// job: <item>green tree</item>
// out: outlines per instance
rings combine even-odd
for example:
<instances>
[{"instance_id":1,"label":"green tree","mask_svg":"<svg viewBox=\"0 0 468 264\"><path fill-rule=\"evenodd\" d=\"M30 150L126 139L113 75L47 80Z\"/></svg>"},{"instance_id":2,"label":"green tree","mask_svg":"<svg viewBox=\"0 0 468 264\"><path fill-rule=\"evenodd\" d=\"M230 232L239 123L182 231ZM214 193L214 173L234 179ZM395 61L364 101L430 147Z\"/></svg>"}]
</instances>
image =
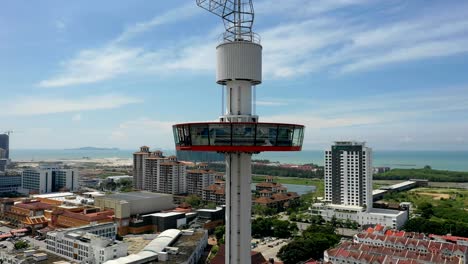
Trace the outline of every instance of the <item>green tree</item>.
<instances>
[{"instance_id":1,"label":"green tree","mask_svg":"<svg viewBox=\"0 0 468 264\"><path fill-rule=\"evenodd\" d=\"M255 204L252 209L252 210L255 215L266 216L268 212L268 207L264 205L259 204Z\"/></svg>"},{"instance_id":2,"label":"green tree","mask_svg":"<svg viewBox=\"0 0 468 264\"><path fill-rule=\"evenodd\" d=\"M19 240L21 241L17 241L14 245L14 247L16 250L28 248L29 247L29 243L27 241Z\"/></svg>"},{"instance_id":3,"label":"green tree","mask_svg":"<svg viewBox=\"0 0 468 264\"><path fill-rule=\"evenodd\" d=\"M418 209L420 213L423 218L427 219L431 218L434 214L434 211L433 206L431 203L427 202L422 202L418 207Z\"/></svg>"},{"instance_id":4,"label":"green tree","mask_svg":"<svg viewBox=\"0 0 468 264\"><path fill-rule=\"evenodd\" d=\"M312 215L310 219L310 223L320 225L324 223L325 221L321 215Z\"/></svg>"},{"instance_id":5,"label":"green tree","mask_svg":"<svg viewBox=\"0 0 468 264\"><path fill-rule=\"evenodd\" d=\"M318 259L323 258L323 251L339 243L340 237L335 233L335 229L330 225L312 225L304 231L302 237L297 237L289 244L281 248L277 255L285 264L293 264L301 262L311 258Z\"/></svg>"},{"instance_id":6,"label":"green tree","mask_svg":"<svg viewBox=\"0 0 468 264\"><path fill-rule=\"evenodd\" d=\"M218 242L224 237L225 233L225 226L223 225L224 226L219 226L215 228L214 234Z\"/></svg>"},{"instance_id":7,"label":"green tree","mask_svg":"<svg viewBox=\"0 0 468 264\"><path fill-rule=\"evenodd\" d=\"M195 208L200 208L202 201L200 197L196 195L189 195L183 200L187 203L192 207Z\"/></svg>"},{"instance_id":8,"label":"green tree","mask_svg":"<svg viewBox=\"0 0 468 264\"><path fill-rule=\"evenodd\" d=\"M212 202L208 202L205 206L205 208L211 209L215 209L217 205L215 204L217 203Z\"/></svg>"},{"instance_id":9,"label":"green tree","mask_svg":"<svg viewBox=\"0 0 468 264\"><path fill-rule=\"evenodd\" d=\"M338 224L338 220L335 215L333 215L330 221L330 224L335 228L337 227L339 223Z\"/></svg>"}]
</instances>

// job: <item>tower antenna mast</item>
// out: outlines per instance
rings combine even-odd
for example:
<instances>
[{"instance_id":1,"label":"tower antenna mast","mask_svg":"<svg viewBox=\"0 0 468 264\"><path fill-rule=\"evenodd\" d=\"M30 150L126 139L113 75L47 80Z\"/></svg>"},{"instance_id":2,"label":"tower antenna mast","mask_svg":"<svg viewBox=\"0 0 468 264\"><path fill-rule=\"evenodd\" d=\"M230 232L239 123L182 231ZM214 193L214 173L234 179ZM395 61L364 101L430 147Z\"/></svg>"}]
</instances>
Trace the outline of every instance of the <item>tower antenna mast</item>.
<instances>
[{"instance_id":1,"label":"tower antenna mast","mask_svg":"<svg viewBox=\"0 0 468 264\"><path fill-rule=\"evenodd\" d=\"M225 28L225 32L223 36L224 41L242 41L259 42L259 38L257 34L253 33L252 29L254 20L254 12L252 0L196 0L198 6L222 18Z\"/></svg>"}]
</instances>

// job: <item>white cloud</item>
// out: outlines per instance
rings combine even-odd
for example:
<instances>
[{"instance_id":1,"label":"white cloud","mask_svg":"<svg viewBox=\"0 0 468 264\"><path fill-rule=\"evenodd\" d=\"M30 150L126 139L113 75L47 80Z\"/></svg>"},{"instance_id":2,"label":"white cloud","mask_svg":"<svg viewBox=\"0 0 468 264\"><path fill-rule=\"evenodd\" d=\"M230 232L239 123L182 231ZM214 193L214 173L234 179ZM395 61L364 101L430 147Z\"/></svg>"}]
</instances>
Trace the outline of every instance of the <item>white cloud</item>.
<instances>
[{"instance_id":1,"label":"white cloud","mask_svg":"<svg viewBox=\"0 0 468 264\"><path fill-rule=\"evenodd\" d=\"M126 28L113 42L117 43L126 41L130 39L139 34L149 31L155 27L170 23L179 22L189 18L200 12L199 8L196 8L194 4L191 1L190 3L173 9L166 12L158 15L150 19L150 20L137 23Z\"/></svg>"},{"instance_id":2,"label":"white cloud","mask_svg":"<svg viewBox=\"0 0 468 264\"><path fill-rule=\"evenodd\" d=\"M123 122L116 128L111 133L109 137L109 141L116 144L118 143L121 145L126 143L121 142L124 141L129 145L124 146L127 147L134 148L135 146L148 145L157 146L158 148L169 149L174 149L174 144L172 132L172 126L178 122L162 121L142 117L137 119Z\"/></svg>"},{"instance_id":3,"label":"white cloud","mask_svg":"<svg viewBox=\"0 0 468 264\"><path fill-rule=\"evenodd\" d=\"M267 101L263 100L258 100L260 101L256 101L256 105L259 106L284 106L288 105L288 103L284 101L271 100Z\"/></svg>"},{"instance_id":4,"label":"white cloud","mask_svg":"<svg viewBox=\"0 0 468 264\"><path fill-rule=\"evenodd\" d=\"M63 20L56 20L55 22L55 26L57 30L57 31L61 32L65 30L66 30L67 25L66 24Z\"/></svg>"},{"instance_id":5,"label":"white cloud","mask_svg":"<svg viewBox=\"0 0 468 264\"><path fill-rule=\"evenodd\" d=\"M319 1L291 0L276 4L266 1L256 4L256 11L265 16L291 15L291 19L280 20L278 25L263 28L259 31L264 49L263 59L264 79L269 79L293 77L322 71L340 74L371 70L391 64L455 55L468 52L468 10L465 5L446 5L443 10L423 9L411 13L410 19L399 13L400 18L376 21L373 16L356 16L328 12L355 6L378 7L380 2L364 0L324 0ZM156 27L193 18L201 9L190 3L126 28L116 38L99 48L83 50L71 59L63 62L61 70L54 76L39 83L41 87L59 87L91 83L112 79L125 74L173 74L181 71L188 72L213 71L215 66L215 56L216 36L223 32L219 24L214 31L202 36L184 36L184 40L171 43L171 46L156 48L126 46L127 41Z\"/></svg>"},{"instance_id":6,"label":"white cloud","mask_svg":"<svg viewBox=\"0 0 468 264\"><path fill-rule=\"evenodd\" d=\"M255 12L258 12L259 15L273 13L294 16L308 16L320 14L350 6L357 5L365 4L368 0L316 0L312 1L308 0L292 0L277 2L274 3L270 0L264 0L254 4Z\"/></svg>"},{"instance_id":7,"label":"white cloud","mask_svg":"<svg viewBox=\"0 0 468 264\"><path fill-rule=\"evenodd\" d=\"M76 57L69 61L61 63L64 67L63 72L50 79L41 81L38 86L45 87L58 87L81 84L91 83L109 79L115 77L116 75L128 72L128 64L136 59L141 52L141 49L127 49L110 46L103 49L81 51Z\"/></svg>"},{"instance_id":8,"label":"white cloud","mask_svg":"<svg viewBox=\"0 0 468 264\"><path fill-rule=\"evenodd\" d=\"M73 115L72 120L73 121L78 122L82 120L82 118L81 114L78 113L78 114Z\"/></svg>"},{"instance_id":9,"label":"white cloud","mask_svg":"<svg viewBox=\"0 0 468 264\"><path fill-rule=\"evenodd\" d=\"M121 74L141 71L146 72L150 69L155 68L169 70L168 67L176 68L180 68L181 64L177 67L174 63L167 63L172 59L168 56L175 56L179 54L174 48L166 50L152 51L148 51L141 48L130 47L126 47L120 44L155 27L189 18L197 13L198 9L191 4L179 7L158 15L147 21L141 22L128 27L117 37L106 44L99 48L82 50L76 56L69 60L62 62L62 71L50 78L39 82L39 87L60 87L83 84L93 83L114 78ZM189 46L184 49L191 54L195 54L193 49L191 52ZM183 61L191 67L192 61ZM199 58L197 62L202 63L204 58Z\"/></svg>"},{"instance_id":10,"label":"white cloud","mask_svg":"<svg viewBox=\"0 0 468 264\"><path fill-rule=\"evenodd\" d=\"M0 112L1 115L12 115L27 116L48 114L70 112L104 109L112 109L121 107L128 104L139 103L143 101L137 98L114 94L107 94L107 95L84 97L75 99L55 97L27 97L19 98L1 104L5 107L5 111Z\"/></svg>"}]
</instances>

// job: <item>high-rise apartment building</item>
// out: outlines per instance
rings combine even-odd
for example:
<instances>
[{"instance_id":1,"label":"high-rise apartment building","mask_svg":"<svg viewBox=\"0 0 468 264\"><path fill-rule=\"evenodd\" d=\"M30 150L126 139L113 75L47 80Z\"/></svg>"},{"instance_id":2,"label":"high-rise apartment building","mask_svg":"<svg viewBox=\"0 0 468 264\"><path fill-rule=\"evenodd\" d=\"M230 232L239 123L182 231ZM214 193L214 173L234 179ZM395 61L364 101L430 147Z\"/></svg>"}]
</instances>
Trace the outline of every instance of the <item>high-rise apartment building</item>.
<instances>
[{"instance_id":1,"label":"high-rise apartment building","mask_svg":"<svg viewBox=\"0 0 468 264\"><path fill-rule=\"evenodd\" d=\"M133 175L134 179L133 180L134 188L138 189L139 190L143 190L145 171L145 159L151 154L149 150L149 147L145 146L142 146L139 152L135 152L133 155Z\"/></svg>"},{"instance_id":2,"label":"high-rise apartment building","mask_svg":"<svg viewBox=\"0 0 468 264\"><path fill-rule=\"evenodd\" d=\"M3 157L2 155L0 155L0 159L9 159L9 135L7 134L0 134L0 149L3 149L4 151Z\"/></svg>"},{"instance_id":3,"label":"high-rise apartment building","mask_svg":"<svg viewBox=\"0 0 468 264\"><path fill-rule=\"evenodd\" d=\"M209 170L199 169L195 169L197 170L188 170L186 179L187 183L187 193L190 194L197 195L201 197L203 193L203 189L214 183L216 175L216 172Z\"/></svg>"},{"instance_id":4,"label":"high-rise apartment building","mask_svg":"<svg viewBox=\"0 0 468 264\"><path fill-rule=\"evenodd\" d=\"M364 207L368 209L372 208L373 197L372 196L372 149L365 146L365 142L345 141L343 142L337 142L332 146L330 150L325 151L325 199L333 204L339 205L356 206Z\"/></svg>"},{"instance_id":5,"label":"high-rise apartment building","mask_svg":"<svg viewBox=\"0 0 468 264\"><path fill-rule=\"evenodd\" d=\"M178 161L175 156L165 157L159 152L158 152L151 155L145 159L145 172L143 190L162 193L175 194L187 193L186 172L186 166Z\"/></svg>"},{"instance_id":6,"label":"high-rise apartment building","mask_svg":"<svg viewBox=\"0 0 468 264\"><path fill-rule=\"evenodd\" d=\"M180 194L187 193L186 170L186 166L182 163L177 161L176 156L165 157L161 151L150 152L149 147L145 146L141 147L139 152L134 153L134 162L133 166L134 170L134 178L135 186L137 189L155 192L173 194Z\"/></svg>"},{"instance_id":7,"label":"high-rise apartment building","mask_svg":"<svg viewBox=\"0 0 468 264\"><path fill-rule=\"evenodd\" d=\"M65 189L69 191L77 191L79 188L79 174L77 170L71 169L65 169L55 166L42 166L38 168L27 169L23 171L22 176L22 188L24 193L30 193L41 194L53 192L57 192Z\"/></svg>"},{"instance_id":8,"label":"high-rise apartment building","mask_svg":"<svg viewBox=\"0 0 468 264\"><path fill-rule=\"evenodd\" d=\"M325 151L325 198L323 202L311 204L311 214L321 216L327 221L331 221L334 217L343 220L354 221L361 226L366 225L374 225L378 224L395 228L399 228L404 225L408 218L408 211L404 210L394 210L377 208L373 208L372 173L372 149L367 147L364 142L346 141L339 141L332 145L330 149Z\"/></svg>"}]
</instances>

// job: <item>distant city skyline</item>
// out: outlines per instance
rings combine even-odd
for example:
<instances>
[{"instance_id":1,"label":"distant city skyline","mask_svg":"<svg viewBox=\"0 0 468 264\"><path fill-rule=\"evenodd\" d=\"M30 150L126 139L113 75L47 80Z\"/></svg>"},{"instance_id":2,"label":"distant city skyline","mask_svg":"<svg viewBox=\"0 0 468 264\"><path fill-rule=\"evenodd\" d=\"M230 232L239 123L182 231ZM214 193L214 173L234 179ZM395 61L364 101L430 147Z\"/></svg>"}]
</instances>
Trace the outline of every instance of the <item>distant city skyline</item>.
<instances>
[{"instance_id":1,"label":"distant city skyline","mask_svg":"<svg viewBox=\"0 0 468 264\"><path fill-rule=\"evenodd\" d=\"M191 1L181 0L148 2L139 0L130 2L109 1L69 3L43 1L39 3L5 2L0 12L0 131L15 130L10 139L10 149L59 149L89 146L116 147L129 150L148 145L164 149L174 149L172 124L193 120L214 121L213 113L221 112L221 91L214 81L215 51L219 35L223 32L220 19L206 14ZM254 1L256 16L254 30L261 35L264 51L264 81L257 89L257 111L262 121L280 122L285 120L306 125L304 150L323 150L335 140L364 140L376 150L468 150L468 12L468 3L457 1L426 1L378 0L322 1L290 0L278 5L275 1Z\"/></svg>"}]
</instances>

